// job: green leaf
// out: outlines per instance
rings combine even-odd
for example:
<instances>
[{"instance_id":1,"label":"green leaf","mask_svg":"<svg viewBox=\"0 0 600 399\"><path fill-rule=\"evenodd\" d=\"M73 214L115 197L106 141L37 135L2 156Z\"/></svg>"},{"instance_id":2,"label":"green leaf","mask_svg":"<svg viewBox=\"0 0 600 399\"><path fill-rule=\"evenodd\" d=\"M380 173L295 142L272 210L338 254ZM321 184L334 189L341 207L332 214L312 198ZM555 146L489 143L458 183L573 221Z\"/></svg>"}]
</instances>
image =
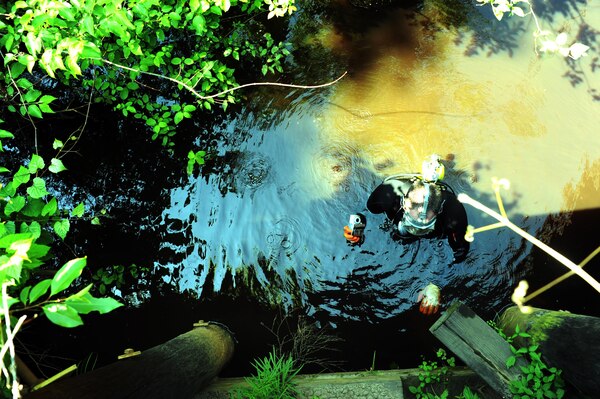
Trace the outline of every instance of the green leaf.
<instances>
[{"instance_id":1,"label":"green leaf","mask_svg":"<svg viewBox=\"0 0 600 399\"><path fill-rule=\"evenodd\" d=\"M93 311L97 311L102 314L107 313L123 305L114 299L112 298L94 298L91 294L87 293L80 297L71 298L67 298L65 302L67 303L81 314L87 314Z\"/></svg>"},{"instance_id":2,"label":"green leaf","mask_svg":"<svg viewBox=\"0 0 600 399\"><path fill-rule=\"evenodd\" d=\"M55 324L59 325L63 327L70 328L78 326L83 324L82 320L75 309L63 303L54 303L43 306L44 313L49 320Z\"/></svg>"},{"instance_id":3,"label":"green leaf","mask_svg":"<svg viewBox=\"0 0 600 399\"><path fill-rule=\"evenodd\" d=\"M38 100L43 104L49 104L57 98L51 95L44 95Z\"/></svg>"},{"instance_id":4,"label":"green leaf","mask_svg":"<svg viewBox=\"0 0 600 399\"><path fill-rule=\"evenodd\" d=\"M41 225L36 221L32 221L28 226L27 223L23 223L22 222L20 231L24 233L31 233L34 239L35 238L36 239L40 237L41 233Z\"/></svg>"},{"instance_id":5,"label":"green leaf","mask_svg":"<svg viewBox=\"0 0 600 399\"><path fill-rule=\"evenodd\" d=\"M174 120L175 124L179 124L183 119L184 117L182 112L177 112L175 115Z\"/></svg>"},{"instance_id":6,"label":"green leaf","mask_svg":"<svg viewBox=\"0 0 600 399\"><path fill-rule=\"evenodd\" d=\"M29 163L28 168L30 173L35 173L40 169L44 168L45 167L45 163L43 159L43 158L36 154L34 154L31 159Z\"/></svg>"},{"instance_id":7,"label":"green leaf","mask_svg":"<svg viewBox=\"0 0 600 399\"><path fill-rule=\"evenodd\" d=\"M13 197L16 193L16 186L12 181L1 187L0 188L0 196L9 197Z\"/></svg>"},{"instance_id":8,"label":"green leaf","mask_svg":"<svg viewBox=\"0 0 600 399\"><path fill-rule=\"evenodd\" d=\"M2 129L0 129L0 138L14 138L14 135L10 132L6 130Z\"/></svg>"},{"instance_id":9,"label":"green leaf","mask_svg":"<svg viewBox=\"0 0 600 399\"><path fill-rule=\"evenodd\" d=\"M35 285L31 290L29 294L29 303L33 303L47 292L51 284L52 280L50 279L45 279Z\"/></svg>"},{"instance_id":10,"label":"green leaf","mask_svg":"<svg viewBox=\"0 0 600 399\"><path fill-rule=\"evenodd\" d=\"M3 224L4 228L4 231L2 235L2 239L0 239L0 243L3 243L2 242L2 240L6 237L3 237L7 234L11 234L11 235L16 233L16 225L14 221L8 221ZM0 249L1 247L2 249L2 245L0 244Z\"/></svg>"},{"instance_id":11,"label":"green leaf","mask_svg":"<svg viewBox=\"0 0 600 399\"><path fill-rule=\"evenodd\" d=\"M28 300L30 289L31 291L31 286L27 286L21 290L19 297L20 301L25 305L26 305Z\"/></svg>"},{"instance_id":12,"label":"green leaf","mask_svg":"<svg viewBox=\"0 0 600 399\"><path fill-rule=\"evenodd\" d=\"M197 15L193 18L192 23L192 25L196 32L196 34L201 35L206 31L206 19L201 15Z\"/></svg>"},{"instance_id":13,"label":"green leaf","mask_svg":"<svg viewBox=\"0 0 600 399\"><path fill-rule=\"evenodd\" d=\"M94 26L94 21L91 15L87 15L82 19L81 24L82 27L89 35L94 36L95 31Z\"/></svg>"},{"instance_id":14,"label":"green leaf","mask_svg":"<svg viewBox=\"0 0 600 399\"><path fill-rule=\"evenodd\" d=\"M14 41L14 35L10 34L8 35L6 35L6 39L4 45L7 51L10 51L13 43Z\"/></svg>"},{"instance_id":15,"label":"green leaf","mask_svg":"<svg viewBox=\"0 0 600 399\"><path fill-rule=\"evenodd\" d=\"M44 113L56 113L46 104L40 104L39 106L41 111Z\"/></svg>"},{"instance_id":16,"label":"green leaf","mask_svg":"<svg viewBox=\"0 0 600 399\"><path fill-rule=\"evenodd\" d=\"M28 187L26 191L33 198L42 198L47 195L49 194L46 189L45 182L42 178L37 177L33 179L33 183L32 186Z\"/></svg>"},{"instance_id":17,"label":"green leaf","mask_svg":"<svg viewBox=\"0 0 600 399\"><path fill-rule=\"evenodd\" d=\"M63 147L64 145L62 141L57 139L55 139L52 145L53 149L58 149Z\"/></svg>"},{"instance_id":18,"label":"green leaf","mask_svg":"<svg viewBox=\"0 0 600 399\"><path fill-rule=\"evenodd\" d=\"M93 217L91 221L91 224L94 225L99 225L101 224L99 218L97 217Z\"/></svg>"},{"instance_id":19,"label":"green leaf","mask_svg":"<svg viewBox=\"0 0 600 399\"><path fill-rule=\"evenodd\" d=\"M52 216L55 214L58 209L57 202L56 198L53 197L43 208L41 212L41 216Z\"/></svg>"},{"instance_id":20,"label":"green leaf","mask_svg":"<svg viewBox=\"0 0 600 399\"><path fill-rule=\"evenodd\" d=\"M53 228L55 232L60 238L64 240L70 228L70 223L68 219L62 219L60 220L55 222L53 226Z\"/></svg>"},{"instance_id":21,"label":"green leaf","mask_svg":"<svg viewBox=\"0 0 600 399\"><path fill-rule=\"evenodd\" d=\"M17 196L12 198L6 203L6 205L4 211L5 215L8 216L15 212L19 212L25 205L25 198L21 196Z\"/></svg>"},{"instance_id":22,"label":"green leaf","mask_svg":"<svg viewBox=\"0 0 600 399\"><path fill-rule=\"evenodd\" d=\"M99 48L93 43L89 42L86 42L84 46L83 50L80 56L82 58L101 58L101 52Z\"/></svg>"},{"instance_id":23,"label":"green leaf","mask_svg":"<svg viewBox=\"0 0 600 399\"><path fill-rule=\"evenodd\" d=\"M46 203L41 199L37 199L29 198L25 206L21 211L22 215L28 216L32 218L39 218L42 210Z\"/></svg>"},{"instance_id":24,"label":"green leaf","mask_svg":"<svg viewBox=\"0 0 600 399\"><path fill-rule=\"evenodd\" d=\"M52 158L51 160L51 164L48 169L53 173L58 173L62 171L67 170L62 161L56 158Z\"/></svg>"},{"instance_id":25,"label":"green leaf","mask_svg":"<svg viewBox=\"0 0 600 399\"><path fill-rule=\"evenodd\" d=\"M509 368L510 368L515 365L516 359L516 357L515 356L511 356L507 359L506 363L506 367Z\"/></svg>"},{"instance_id":26,"label":"green leaf","mask_svg":"<svg viewBox=\"0 0 600 399\"><path fill-rule=\"evenodd\" d=\"M31 234L27 233L21 233L15 234L15 233L11 231L8 235L1 238L0 239L0 248L8 249L13 243L31 238ZM13 222L9 222L5 224L11 223L15 223Z\"/></svg>"},{"instance_id":27,"label":"green leaf","mask_svg":"<svg viewBox=\"0 0 600 399\"><path fill-rule=\"evenodd\" d=\"M62 291L68 287L74 280L80 276L82 271L86 264L88 258L85 257L81 258L77 258L71 260L61 267L54 277L51 284L51 295L55 295L57 293Z\"/></svg>"},{"instance_id":28,"label":"green leaf","mask_svg":"<svg viewBox=\"0 0 600 399\"><path fill-rule=\"evenodd\" d=\"M42 112L39 107L35 104L30 104L32 105L27 106L27 113L32 116L38 118L42 119L43 117Z\"/></svg>"},{"instance_id":29,"label":"green leaf","mask_svg":"<svg viewBox=\"0 0 600 399\"><path fill-rule=\"evenodd\" d=\"M39 259L47 255L50 250L49 246L38 244L32 243L30 248L27 253L31 260L32 264L26 263L25 266L29 268L34 268L39 266L43 263ZM39 260L33 264L36 259Z\"/></svg>"},{"instance_id":30,"label":"green leaf","mask_svg":"<svg viewBox=\"0 0 600 399\"><path fill-rule=\"evenodd\" d=\"M83 202L81 202L72 210L71 214L76 217L80 217L83 216L85 210L85 206Z\"/></svg>"},{"instance_id":31,"label":"green leaf","mask_svg":"<svg viewBox=\"0 0 600 399\"><path fill-rule=\"evenodd\" d=\"M15 188L17 188L22 184L29 182L30 178L30 173L28 169L23 166L20 166L14 177L13 182L15 186Z\"/></svg>"},{"instance_id":32,"label":"green leaf","mask_svg":"<svg viewBox=\"0 0 600 399\"><path fill-rule=\"evenodd\" d=\"M11 79L15 79L23 73L26 68L26 64L16 63L12 63L11 68L10 66Z\"/></svg>"},{"instance_id":33,"label":"green leaf","mask_svg":"<svg viewBox=\"0 0 600 399\"><path fill-rule=\"evenodd\" d=\"M204 158L206 154L206 152L201 150L201 151L196 152L195 156L194 157L195 161L200 165L204 165L205 161Z\"/></svg>"},{"instance_id":34,"label":"green leaf","mask_svg":"<svg viewBox=\"0 0 600 399\"><path fill-rule=\"evenodd\" d=\"M72 295L66 300L70 299L81 298L89 292L93 286L93 283L88 285L81 290L75 294Z\"/></svg>"},{"instance_id":35,"label":"green leaf","mask_svg":"<svg viewBox=\"0 0 600 399\"><path fill-rule=\"evenodd\" d=\"M24 95L23 98L26 103L30 103L36 101L38 97L42 94L41 91L33 89L29 89Z\"/></svg>"}]
</instances>

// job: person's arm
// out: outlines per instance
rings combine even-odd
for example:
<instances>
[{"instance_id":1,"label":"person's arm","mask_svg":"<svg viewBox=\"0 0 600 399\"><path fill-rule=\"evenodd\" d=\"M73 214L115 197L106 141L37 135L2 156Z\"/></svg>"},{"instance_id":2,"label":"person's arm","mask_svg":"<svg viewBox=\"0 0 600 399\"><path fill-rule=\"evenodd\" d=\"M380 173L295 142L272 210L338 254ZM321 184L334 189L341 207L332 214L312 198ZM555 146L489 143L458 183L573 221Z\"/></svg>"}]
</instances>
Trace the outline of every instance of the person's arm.
<instances>
[{"instance_id":1,"label":"person's arm","mask_svg":"<svg viewBox=\"0 0 600 399\"><path fill-rule=\"evenodd\" d=\"M444 229L448 239L449 244L454 253L453 263L459 263L465 260L466 257L470 248L470 243L465 240L465 235L468 223L466 211L462 203L459 202L455 195L447 192L444 196L445 200L442 212L444 224Z\"/></svg>"},{"instance_id":2,"label":"person's arm","mask_svg":"<svg viewBox=\"0 0 600 399\"><path fill-rule=\"evenodd\" d=\"M367 208L371 213L376 214L385 213L388 218L395 223L399 221L398 217L402 217L402 202L403 198L411 184L409 181L399 180L390 180L380 184L370 195L367 201Z\"/></svg>"}]
</instances>

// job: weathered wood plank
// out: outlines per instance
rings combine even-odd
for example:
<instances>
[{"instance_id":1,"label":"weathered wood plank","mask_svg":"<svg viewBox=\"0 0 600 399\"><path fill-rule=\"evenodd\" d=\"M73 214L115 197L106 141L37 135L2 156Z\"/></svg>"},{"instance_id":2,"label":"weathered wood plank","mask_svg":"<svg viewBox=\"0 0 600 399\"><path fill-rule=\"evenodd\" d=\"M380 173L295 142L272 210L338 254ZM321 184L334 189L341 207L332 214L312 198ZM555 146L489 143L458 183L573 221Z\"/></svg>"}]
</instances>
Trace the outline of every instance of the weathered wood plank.
<instances>
[{"instance_id":1,"label":"weathered wood plank","mask_svg":"<svg viewBox=\"0 0 600 399\"><path fill-rule=\"evenodd\" d=\"M437 338L475 372L481 376L491 387L502 395L508 397L512 397L509 387L510 381L518 378L520 374L520 366L525 366L526 362L522 358L517 359L516 367L506 368L506 361L512 354L509 344L492 328L482 319L478 316L467 306L461 302L457 301L439 318L429 330Z\"/></svg>"}]
</instances>

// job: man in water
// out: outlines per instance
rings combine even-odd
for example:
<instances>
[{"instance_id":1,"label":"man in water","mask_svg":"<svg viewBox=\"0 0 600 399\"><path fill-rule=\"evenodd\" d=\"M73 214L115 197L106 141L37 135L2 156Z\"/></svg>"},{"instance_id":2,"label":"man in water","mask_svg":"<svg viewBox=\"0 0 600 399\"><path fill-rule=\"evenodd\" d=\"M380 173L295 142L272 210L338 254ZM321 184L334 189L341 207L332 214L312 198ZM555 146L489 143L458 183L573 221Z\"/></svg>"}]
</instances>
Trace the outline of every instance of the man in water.
<instances>
[{"instance_id":1,"label":"man in water","mask_svg":"<svg viewBox=\"0 0 600 399\"><path fill-rule=\"evenodd\" d=\"M465 209L449 186L436 180L426 180L420 175L400 175L386 178L371 194L367 202L367 209L372 213L377 214L384 213L394 226L392 238L403 243L411 242L420 238L447 238L448 242L454 253L452 264L462 262L466 257L469 250L469 243L464 239L468 223ZM421 293L419 297L421 312L425 314L434 314L439 308L439 288L431 283ZM344 226L344 237L353 245L361 245L365 238L360 229L358 234L348 226ZM364 219L361 223L366 224L366 218L362 215L358 216Z\"/></svg>"}]
</instances>

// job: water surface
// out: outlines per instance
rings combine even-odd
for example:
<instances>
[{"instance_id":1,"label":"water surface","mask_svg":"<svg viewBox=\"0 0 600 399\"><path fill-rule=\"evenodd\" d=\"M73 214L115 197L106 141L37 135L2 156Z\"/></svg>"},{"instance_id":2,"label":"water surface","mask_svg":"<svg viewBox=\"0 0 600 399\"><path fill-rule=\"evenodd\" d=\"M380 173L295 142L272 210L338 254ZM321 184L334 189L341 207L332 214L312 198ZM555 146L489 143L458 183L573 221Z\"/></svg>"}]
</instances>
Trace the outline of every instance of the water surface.
<instances>
[{"instance_id":1,"label":"water surface","mask_svg":"<svg viewBox=\"0 0 600 399\"><path fill-rule=\"evenodd\" d=\"M365 244L361 248L347 246L341 232L349 214L364 210L368 195L386 175L418 171L422 159L433 152L443 156L449 171L446 180L457 192L464 192L496 210L491 184L492 177L507 178L512 184L502 195L510 219L533 235L539 234L549 215L600 206L600 198L575 203L572 192L584 172L599 177L600 143L600 112L591 90L600 85L591 61L597 56L597 43L585 37L592 49L583 61L567 62L559 55L537 56L533 48L533 23L515 18L498 22L481 9L468 9L469 24L456 28L435 21L441 15L434 7L419 15L400 10L387 12L362 35L349 38L334 27L324 27L318 38L350 73L330 90L311 91L289 102L283 94L263 91L254 96L247 112L212 130L218 139L215 160L219 172L192 177L170 192L171 204L161 215L166 231L161 258L155 266L179 277L168 280L180 290L201 297L206 290L220 292L224 280L233 285L259 281L254 290L269 302L306 307L308 314L316 314L333 325L342 320L377 322L414 311L418 291L430 282L440 285L446 304L458 298L485 312L505 306L516 283L530 272L523 264L532 246L506 228L478 234L466 262L450 267L451 252L445 240L429 240L401 246L390 239L390 228L382 215L368 215ZM600 25L599 7L575 2L580 18L572 18L573 10L566 6L568 14L547 11L549 29L577 31L584 23L596 30ZM494 221L472 208L467 208L470 224L480 227ZM253 111L270 103L278 117L266 120L262 113ZM577 85L567 77L577 71L586 81ZM478 46L478 39L497 35L498 39ZM559 228L546 227L546 235Z\"/></svg>"}]
</instances>

